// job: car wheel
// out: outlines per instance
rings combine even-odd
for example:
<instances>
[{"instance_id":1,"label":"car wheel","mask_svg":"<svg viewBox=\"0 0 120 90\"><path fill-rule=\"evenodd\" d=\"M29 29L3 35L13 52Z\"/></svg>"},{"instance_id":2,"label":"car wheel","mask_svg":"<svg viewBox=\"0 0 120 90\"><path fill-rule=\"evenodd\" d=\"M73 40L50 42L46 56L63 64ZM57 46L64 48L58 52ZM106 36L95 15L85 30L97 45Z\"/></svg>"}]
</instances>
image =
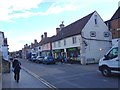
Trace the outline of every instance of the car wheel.
<instances>
[{"instance_id":1,"label":"car wheel","mask_svg":"<svg viewBox=\"0 0 120 90\"><path fill-rule=\"evenodd\" d=\"M103 66L102 71L103 76L110 76L111 75L111 71L108 67L104 67Z\"/></svg>"}]
</instances>

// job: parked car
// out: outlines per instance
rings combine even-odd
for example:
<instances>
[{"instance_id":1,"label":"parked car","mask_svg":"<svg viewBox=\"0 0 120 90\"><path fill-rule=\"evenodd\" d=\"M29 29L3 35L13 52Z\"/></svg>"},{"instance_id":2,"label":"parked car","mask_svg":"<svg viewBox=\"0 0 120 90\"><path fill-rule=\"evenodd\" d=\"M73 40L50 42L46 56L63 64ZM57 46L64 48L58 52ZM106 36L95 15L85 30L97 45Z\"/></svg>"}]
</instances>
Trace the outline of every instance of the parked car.
<instances>
[{"instance_id":1,"label":"parked car","mask_svg":"<svg viewBox=\"0 0 120 90\"><path fill-rule=\"evenodd\" d=\"M42 63L44 58L43 56L37 56L36 61L36 63Z\"/></svg>"},{"instance_id":2,"label":"parked car","mask_svg":"<svg viewBox=\"0 0 120 90\"><path fill-rule=\"evenodd\" d=\"M103 55L105 56L101 58L99 62L99 69L103 75L104 76L109 76L113 73L118 73L119 75L120 71L120 65L119 67L120 58L118 58L118 43L112 47L106 54L107 55Z\"/></svg>"},{"instance_id":3,"label":"parked car","mask_svg":"<svg viewBox=\"0 0 120 90\"><path fill-rule=\"evenodd\" d=\"M36 60L36 56L32 56L31 59L31 61L35 62Z\"/></svg>"},{"instance_id":4,"label":"parked car","mask_svg":"<svg viewBox=\"0 0 120 90\"><path fill-rule=\"evenodd\" d=\"M46 56L43 61L43 64L55 64L55 60L54 57L50 56Z\"/></svg>"},{"instance_id":5,"label":"parked car","mask_svg":"<svg viewBox=\"0 0 120 90\"><path fill-rule=\"evenodd\" d=\"M62 56L58 56L56 59L56 62L63 62L63 57Z\"/></svg>"}]
</instances>

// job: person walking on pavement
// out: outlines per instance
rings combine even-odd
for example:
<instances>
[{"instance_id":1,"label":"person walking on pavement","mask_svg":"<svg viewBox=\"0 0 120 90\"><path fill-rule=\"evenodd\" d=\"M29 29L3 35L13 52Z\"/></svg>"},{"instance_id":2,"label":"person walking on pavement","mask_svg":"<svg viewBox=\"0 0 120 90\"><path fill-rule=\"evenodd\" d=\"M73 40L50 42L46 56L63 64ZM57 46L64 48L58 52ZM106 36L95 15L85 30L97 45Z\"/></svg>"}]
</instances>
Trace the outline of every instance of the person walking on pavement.
<instances>
[{"instance_id":1,"label":"person walking on pavement","mask_svg":"<svg viewBox=\"0 0 120 90\"><path fill-rule=\"evenodd\" d=\"M12 64L12 66L14 69L14 78L17 82L18 84L20 76L20 72L21 66L20 67L21 63L18 59L19 58L15 58Z\"/></svg>"}]
</instances>

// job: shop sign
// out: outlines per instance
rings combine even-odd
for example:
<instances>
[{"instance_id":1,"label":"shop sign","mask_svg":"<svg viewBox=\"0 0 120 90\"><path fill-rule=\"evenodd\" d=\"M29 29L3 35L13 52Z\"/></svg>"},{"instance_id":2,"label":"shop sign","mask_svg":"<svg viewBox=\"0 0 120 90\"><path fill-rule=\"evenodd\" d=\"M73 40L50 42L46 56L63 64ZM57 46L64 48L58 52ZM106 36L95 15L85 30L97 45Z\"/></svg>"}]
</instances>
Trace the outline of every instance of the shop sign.
<instances>
[{"instance_id":1,"label":"shop sign","mask_svg":"<svg viewBox=\"0 0 120 90\"><path fill-rule=\"evenodd\" d=\"M76 48L69 48L68 51L76 51Z\"/></svg>"}]
</instances>

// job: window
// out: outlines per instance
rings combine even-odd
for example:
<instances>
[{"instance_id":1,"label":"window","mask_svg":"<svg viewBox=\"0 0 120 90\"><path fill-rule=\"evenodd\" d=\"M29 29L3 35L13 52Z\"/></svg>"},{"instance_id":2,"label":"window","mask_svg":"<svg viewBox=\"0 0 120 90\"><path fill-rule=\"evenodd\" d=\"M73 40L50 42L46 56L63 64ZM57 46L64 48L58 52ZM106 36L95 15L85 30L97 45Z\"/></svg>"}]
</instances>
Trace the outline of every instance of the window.
<instances>
[{"instance_id":1,"label":"window","mask_svg":"<svg viewBox=\"0 0 120 90\"><path fill-rule=\"evenodd\" d=\"M56 47L56 42L54 42L54 47Z\"/></svg>"},{"instance_id":2,"label":"window","mask_svg":"<svg viewBox=\"0 0 120 90\"><path fill-rule=\"evenodd\" d=\"M64 47L66 44L66 39L64 39Z\"/></svg>"},{"instance_id":3,"label":"window","mask_svg":"<svg viewBox=\"0 0 120 90\"><path fill-rule=\"evenodd\" d=\"M106 58L107 60L115 58L118 56L118 47L113 48L111 51L110 51L106 57L108 58Z\"/></svg>"},{"instance_id":4,"label":"window","mask_svg":"<svg viewBox=\"0 0 120 90\"><path fill-rule=\"evenodd\" d=\"M49 44L48 45L47 43L46 48L49 48Z\"/></svg>"},{"instance_id":5,"label":"window","mask_svg":"<svg viewBox=\"0 0 120 90\"><path fill-rule=\"evenodd\" d=\"M76 37L72 37L72 41L74 45L76 42Z\"/></svg>"},{"instance_id":6,"label":"window","mask_svg":"<svg viewBox=\"0 0 120 90\"><path fill-rule=\"evenodd\" d=\"M58 47L60 47L61 46L61 42L59 40L58 42Z\"/></svg>"},{"instance_id":7,"label":"window","mask_svg":"<svg viewBox=\"0 0 120 90\"><path fill-rule=\"evenodd\" d=\"M91 37L96 37L96 32L95 31L91 31L90 34Z\"/></svg>"},{"instance_id":8,"label":"window","mask_svg":"<svg viewBox=\"0 0 120 90\"><path fill-rule=\"evenodd\" d=\"M104 37L109 37L110 33L108 32L104 32Z\"/></svg>"},{"instance_id":9,"label":"window","mask_svg":"<svg viewBox=\"0 0 120 90\"><path fill-rule=\"evenodd\" d=\"M97 25L97 15L95 15L95 25Z\"/></svg>"},{"instance_id":10,"label":"window","mask_svg":"<svg viewBox=\"0 0 120 90\"><path fill-rule=\"evenodd\" d=\"M41 47L38 48L41 50Z\"/></svg>"}]
</instances>

